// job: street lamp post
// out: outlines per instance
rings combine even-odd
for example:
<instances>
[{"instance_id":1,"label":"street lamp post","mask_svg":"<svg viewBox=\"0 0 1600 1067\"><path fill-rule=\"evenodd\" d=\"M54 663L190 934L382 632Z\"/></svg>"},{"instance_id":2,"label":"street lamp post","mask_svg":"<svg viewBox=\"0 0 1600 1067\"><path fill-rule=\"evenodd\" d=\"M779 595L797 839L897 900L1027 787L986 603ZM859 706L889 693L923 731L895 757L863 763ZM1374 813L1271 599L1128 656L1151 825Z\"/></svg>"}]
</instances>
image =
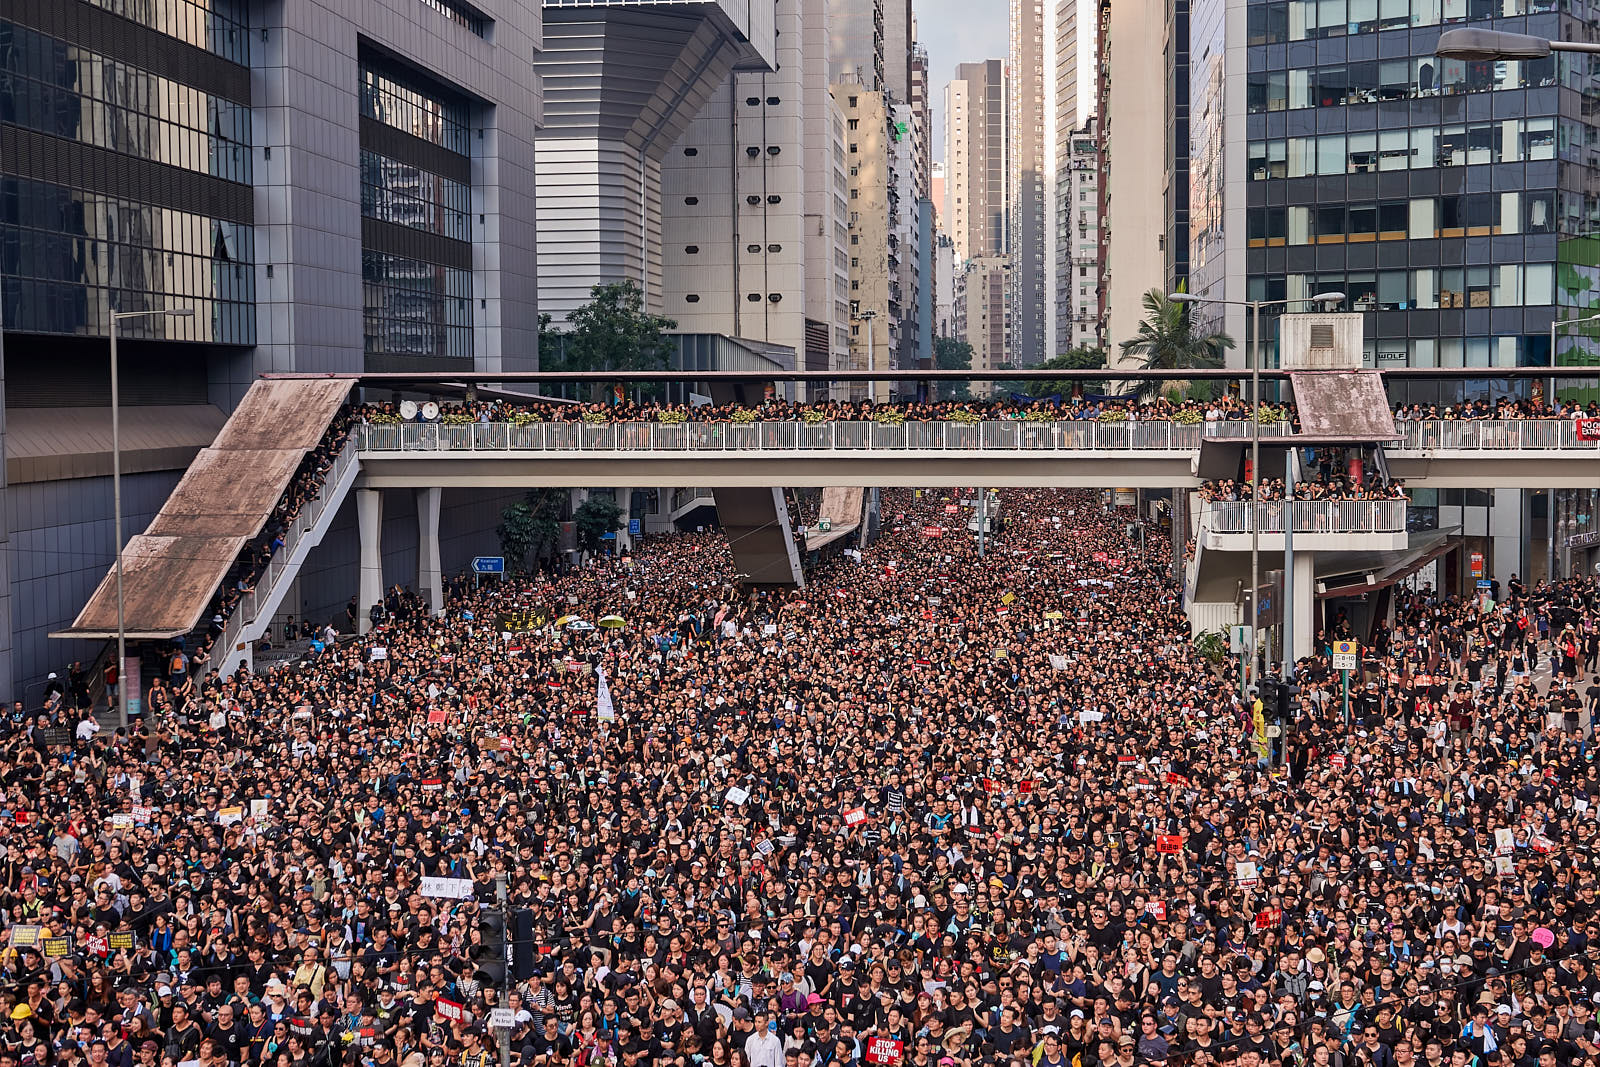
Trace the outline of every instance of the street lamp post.
<instances>
[{"instance_id":1,"label":"street lamp post","mask_svg":"<svg viewBox=\"0 0 1600 1067\"><path fill-rule=\"evenodd\" d=\"M1473 27L1446 29L1440 36L1434 53L1440 57L1477 61L1504 60L1525 60L1545 58L1553 52L1564 52L1600 54L1600 43L1553 40L1535 36Z\"/></svg>"},{"instance_id":2,"label":"street lamp post","mask_svg":"<svg viewBox=\"0 0 1600 1067\"><path fill-rule=\"evenodd\" d=\"M117 634L118 726L125 729L128 724L128 678L126 672L126 637L123 574L123 535L120 456L120 414L118 336L118 326L123 320L155 316L194 317L193 307L110 313L110 391L113 497L117 618Z\"/></svg>"},{"instance_id":3,"label":"street lamp post","mask_svg":"<svg viewBox=\"0 0 1600 1067\"><path fill-rule=\"evenodd\" d=\"M867 340L866 355L862 370L875 370L874 331L874 323L876 316L876 310L866 309L859 312L859 318L866 322L867 330ZM876 402L876 382L872 380L869 384L869 390L871 394L868 399Z\"/></svg>"},{"instance_id":4,"label":"street lamp post","mask_svg":"<svg viewBox=\"0 0 1600 1067\"><path fill-rule=\"evenodd\" d=\"M1551 488L1547 496L1547 578L1551 583L1555 580L1557 568L1557 546L1556 517L1561 490ZM1549 353L1549 366L1554 368L1556 364L1557 331L1559 327L1578 324L1600 320L1600 313L1564 320L1553 320L1550 326ZM1557 383L1557 379L1551 379L1547 388L1553 401Z\"/></svg>"},{"instance_id":5,"label":"street lamp post","mask_svg":"<svg viewBox=\"0 0 1600 1067\"><path fill-rule=\"evenodd\" d=\"M1247 301L1212 298L1186 293L1170 294L1169 299L1186 303L1240 306L1250 308L1252 317L1251 391L1252 395L1251 430L1251 497L1249 511L1251 539L1251 616L1252 667L1260 663L1259 619L1259 550L1260 402L1261 340L1260 313L1262 308L1303 302L1316 303L1345 301L1345 293L1330 291L1303 298ZM1284 603L1282 610L1285 621L1286 652L1285 659L1292 671L1293 660L1292 643L1293 573L1286 573L1284 583ZM1286 531L1292 528L1292 505L1288 510L1289 520L1286 524ZM1288 536L1286 532L1286 555L1291 551Z\"/></svg>"}]
</instances>

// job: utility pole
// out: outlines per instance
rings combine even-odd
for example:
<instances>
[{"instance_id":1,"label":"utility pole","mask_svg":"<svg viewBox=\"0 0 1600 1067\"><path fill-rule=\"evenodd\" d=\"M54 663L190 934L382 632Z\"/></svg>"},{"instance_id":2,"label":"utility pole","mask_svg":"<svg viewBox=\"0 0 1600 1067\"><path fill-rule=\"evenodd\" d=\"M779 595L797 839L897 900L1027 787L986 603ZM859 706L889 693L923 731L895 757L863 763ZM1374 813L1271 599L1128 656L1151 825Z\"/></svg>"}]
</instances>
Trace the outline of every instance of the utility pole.
<instances>
[{"instance_id":1,"label":"utility pole","mask_svg":"<svg viewBox=\"0 0 1600 1067\"><path fill-rule=\"evenodd\" d=\"M505 976L499 989L499 1007L509 1013L509 999L510 987L515 975L512 925L509 920L508 895L508 873L502 872L496 875L497 901L501 911L505 932L503 953L505 969ZM510 1043L511 1027L503 1026L498 1029L499 1067L510 1067Z\"/></svg>"},{"instance_id":2,"label":"utility pole","mask_svg":"<svg viewBox=\"0 0 1600 1067\"><path fill-rule=\"evenodd\" d=\"M981 560L985 555L985 544L988 510L989 489L980 487L979 492L978 531L978 555Z\"/></svg>"}]
</instances>

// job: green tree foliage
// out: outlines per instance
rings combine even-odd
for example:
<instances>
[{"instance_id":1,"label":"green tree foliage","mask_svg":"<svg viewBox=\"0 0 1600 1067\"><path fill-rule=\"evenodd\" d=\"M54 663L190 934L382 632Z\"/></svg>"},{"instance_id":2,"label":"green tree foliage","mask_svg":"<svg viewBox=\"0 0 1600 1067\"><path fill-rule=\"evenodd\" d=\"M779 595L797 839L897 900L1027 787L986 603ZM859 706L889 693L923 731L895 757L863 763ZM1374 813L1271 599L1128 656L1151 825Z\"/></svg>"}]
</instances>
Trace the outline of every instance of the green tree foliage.
<instances>
[{"instance_id":1,"label":"green tree foliage","mask_svg":"<svg viewBox=\"0 0 1600 1067\"><path fill-rule=\"evenodd\" d=\"M578 371L653 371L666 369L673 346L665 332L677 328L676 320L648 313L644 307L644 294L633 281L594 285L590 301L574 310L568 318L568 329L551 348L555 359L547 369ZM541 359L545 356L548 323L541 322Z\"/></svg>"},{"instance_id":2,"label":"green tree foliage","mask_svg":"<svg viewBox=\"0 0 1600 1067\"><path fill-rule=\"evenodd\" d=\"M528 556L541 560L556 544L559 536L562 495L560 491L547 489L529 492L522 500L508 506L502 512L501 521L496 530L502 553L513 570L525 569Z\"/></svg>"},{"instance_id":3,"label":"green tree foliage","mask_svg":"<svg viewBox=\"0 0 1600 1067\"><path fill-rule=\"evenodd\" d=\"M937 337L934 343L934 368L940 370L971 370L974 349L969 343L948 337ZM970 398L970 381L945 381L937 383L937 397L947 400L964 400Z\"/></svg>"},{"instance_id":4,"label":"green tree foliage","mask_svg":"<svg viewBox=\"0 0 1600 1067\"><path fill-rule=\"evenodd\" d=\"M1146 316L1141 322L1135 337L1120 343L1123 354L1143 357L1142 367L1153 370L1188 370L1223 366L1223 352L1234 347L1234 339L1223 333L1200 334L1193 329L1190 319L1190 306L1185 302L1172 300L1159 289L1151 289L1142 297ZM1147 397L1161 392L1162 381L1153 380L1142 383L1139 392Z\"/></svg>"},{"instance_id":5,"label":"green tree foliage","mask_svg":"<svg viewBox=\"0 0 1600 1067\"><path fill-rule=\"evenodd\" d=\"M609 496L591 496L573 512L577 545L580 549L590 552L598 552L602 547L605 534L619 530L622 522L622 508Z\"/></svg>"},{"instance_id":6,"label":"green tree foliage","mask_svg":"<svg viewBox=\"0 0 1600 1067\"><path fill-rule=\"evenodd\" d=\"M1102 368L1107 364L1103 348L1083 346L1046 361L1034 369L1042 371L1057 370L1085 370ZM1098 380L1090 381L1042 378L1024 382L1018 391L1032 397L1041 397L1071 393L1074 386L1081 386L1086 392L1099 392L1105 383Z\"/></svg>"}]
</instances>

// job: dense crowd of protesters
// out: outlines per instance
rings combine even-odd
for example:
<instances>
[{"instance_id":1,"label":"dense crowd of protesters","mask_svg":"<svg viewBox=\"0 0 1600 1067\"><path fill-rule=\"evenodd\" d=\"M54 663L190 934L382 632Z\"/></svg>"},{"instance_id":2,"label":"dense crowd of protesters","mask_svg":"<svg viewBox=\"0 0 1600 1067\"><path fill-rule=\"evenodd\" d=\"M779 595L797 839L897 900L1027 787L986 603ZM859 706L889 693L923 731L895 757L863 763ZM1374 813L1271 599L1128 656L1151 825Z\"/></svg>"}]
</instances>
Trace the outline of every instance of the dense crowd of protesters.
<instances>
[{"instance_id":1,"label":"dense crowd of protesters","mask_svg":"<svg viewBox=\"0 0 1600 1067\"><path fill-rule=\"evenodd\" d=\"M1403 499L1406 495L1403 480L1356 479L1348 475L1333 475L1295 481L1293 499L1298 500L1374 500ZM1227 479L1205 483L1199 491L1203 499L1215 501L1247 501L1253 498L1253 484L1247 479ZM1259 481L1260 501L1283 501L1289 498L1285 479L1267 478Z\"/></svg>"},{"instance_id":2,"label":"dense crowd of protesters","mask_svg":"<svg viewBox=\"0 0 1600 1067\"><path fill-rule=\"evenodd\" d=\"M599 403L483 400L453 405L446 409L447 418L484 423L526 420L557 422L596 421L616 422L817 421L1005 421L1034 419L1054 421L1249 422L1252 405L1232 395L1210 400L1069 395L1046 398L1009 394L991 399L909 401L893 403L829 400L805 404L772 398L756 405L724 404L687 405L629 400ZM1600 417L1600 404L1503 399L1494 403L1474 401L1455 406L1398 405L1394 413L1399 420L1517 419L1569 419L1582 416ZM1294 403L1263 404L1262 423L1287 423L1298 429ZM403 421L397 404L370 404L359 409L362 419L378 423ZM427 421L419 414L409 421Z\"/></svg>"},{"instance_id":3,"label":"dense crowd of protesters","mask_svg":"<svg viewBox=\"0 0 1600 1067\"><path fill-rule=\"evenodd\" d=\"M1593 865L1600 783L1589 719L1599 705L1594 581L1510 587L1495 603L1409 593L1370 635L1347 715L1326 650L1355 624L1339 613L1302 666L1298 719L1274 743L1229 663L1193 643L1154 530L1144 560L1093 492L1001 490L1002 523L979 559L957 492L885 493L884 536L862 554L822 564L802 591L743 591L720 533L648 537L630 556L452 593L441 618L398 591L372 633L333 645L302 669L221 679L205 668L150 692L151 718L131 732L62 747L26 721L4 742L0 802L0 1067L486 1067L497 1058L488 990L471 962L479 915L506 874L513 908L529 909L537 972L516 985L510 1043L517 1064L849 1067L870 1062L962 1067L1600 1067L1600 916ZM423 894L431 878L470 879L470 899Z\"/></svg>"}]
</instances>

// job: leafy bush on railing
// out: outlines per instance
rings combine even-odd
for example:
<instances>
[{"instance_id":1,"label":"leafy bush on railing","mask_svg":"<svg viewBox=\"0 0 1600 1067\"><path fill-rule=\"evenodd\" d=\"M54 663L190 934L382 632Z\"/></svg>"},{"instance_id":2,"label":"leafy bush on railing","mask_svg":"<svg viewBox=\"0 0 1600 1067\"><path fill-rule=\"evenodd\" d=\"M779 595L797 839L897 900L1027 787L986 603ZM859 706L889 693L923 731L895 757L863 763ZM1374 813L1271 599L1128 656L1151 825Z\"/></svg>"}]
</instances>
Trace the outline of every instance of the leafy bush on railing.
<instances>
[{"instance_id":1,"label":"leafy bush on railing","mask_svg":"<svg viewBox=\"0 0 1600 1067\"><path fill-rule=\"evenodd\" d=\"M1257 421L1263 425L1276 425L1287 421L1288 416L1286 411L1282 408L1264 405L1257 410Z\"/></svg>"},{"instance_id":2,"label":"leafy bush on railing","mask_svg":"<svg viewBox=\"0 0 1600 1067\"><path fill-rule=\"evenodd\" d=\"M1051 422L1056 421L1056 415L1053 410L1032 408L1026 411L1023 417L1024 421L1033 422Z\"/></svg>"},{"instance_id":3,"label":"leafy bush on railing","mask_svg":"<svg viewBox=\"0 0 1600 1067\"><path fill-rule=\"evenodd\" d=\"M732 415L730 421L737 424L750 424L755 423L758 419L758 413L751 409L738 409Z\"/></svg>"},{"instance_id":4,"label":"leafy bush on railing","mask_svg":"<svg viewBox=\"0 0 1600 1067\"><path fill-rule=\"evenodd\" d=\"M685 422L687 418L686 412L681 409L668 409L657 412L657 422L664 424L681 424Z\"/></svg>"},{"instance_id":5,"label":"leafy bush on railing","mask_svg":"<svg viewBox=\"0 0 1600 1067\"><path fill-rule=\"evenodd\" d=\"M948 413L945 417L946 421L960 424L969 425L977 424L983 421L982 416L974 412L964 409L958 409Z\"/></svg>"},{"instance_id":6,"label":"leafy bush on railing","mask_svg":"<svg viewBox=\"0 0 1600 1067\"><path fill-rule=\"evenodd\" d=\"M1113 422L1125 422L1128 418L1127 414L1124 410L1118 409L1108 409L1100 413L1097 421L1110 423Z\"/></svg>"},{"instance_id":7,"label":"leafy bush on railing","mask_svg":"<svg viewBox=\"0 0 1600 1067\"><path fill-rule=\"evenodd\" d=\"M507 420L510 424L520 426L539 424L544 421L542 416L532 411L514 411L509 416Z\"/></svg>"},{"instance_id":8,"label":"leafy bush on railing","mask_svg":"<svg viewBox=\"0 0 1600 1067\"><path fill-rule=\"evenodd\" d=\"M876 424L893 426L902 425L905 421L904 413L897 409L883 409L874 413L873 420Z\"/></svg>"},{"instance_id":9,"label":"leafy bush on railing","mask_svg":"<svg viewBox=\"0 0 1600 1067\"><path fill-rule=\"evenodd\" d=\"M1223 663L1229 655L1229 641L1221 631L1207 630L1196 634L1193 640L1193 645L1197 654L1205 660L1214 665Z\"/></svg>"},{"instance_id":10,"label":"leafy bush on railing","mask_svg":"<svg viewBox=\"0 0 1600 1067\"><path fill-rule=\"evenodd\" d=\"M445 425L470 425L476 421L472 415L463 411L447 411L440 416L440 422Z\"/></svg>"},{"instance_id":11,"label":"leafy bush on railing","mask_svg":"<svg viewBox=\"0 0 1600 1067\"><path fill-rule=\"evenodd\" d=\"M598 410L591 410L583 413L581 418L584 423L592 425L602 425L607 423L611 420L606 412Z\"/></svg>"},{"instance_id":12,"label":"leafy bush on railing","mask_svg":"<svg viewBox=\"0 0 1600 1067\"><path fill-rule=\"evenodd\" d=\"M807 409L802 414L802 421L808 424L820 424L829 421L826 413L820 410L814 409Z\"/></svg>"},{"instance_id":13,"label":"leafy bush on railing","mask_svg":"<svg viewBox=\"0 0 1600 1067\"><path fill-rule=\"evenodd\" d=\"M366 420L369 424L376 425L399 425L403 421L399 415L391 412L376 412L367 416Z\"/></svg>"},{"instance_id":14,"label":"leafy bush on railing","mask_svg":"<svg viewBox=\"0 0 1600 1067\"><path fill-rule=\"evenodd\" d=\"M1171 421L1180 425L1197 425L1204 422L1204 415L1199 411L1193 409L1183 408L1173 413Z\"/></svg>"}]
</instances>

